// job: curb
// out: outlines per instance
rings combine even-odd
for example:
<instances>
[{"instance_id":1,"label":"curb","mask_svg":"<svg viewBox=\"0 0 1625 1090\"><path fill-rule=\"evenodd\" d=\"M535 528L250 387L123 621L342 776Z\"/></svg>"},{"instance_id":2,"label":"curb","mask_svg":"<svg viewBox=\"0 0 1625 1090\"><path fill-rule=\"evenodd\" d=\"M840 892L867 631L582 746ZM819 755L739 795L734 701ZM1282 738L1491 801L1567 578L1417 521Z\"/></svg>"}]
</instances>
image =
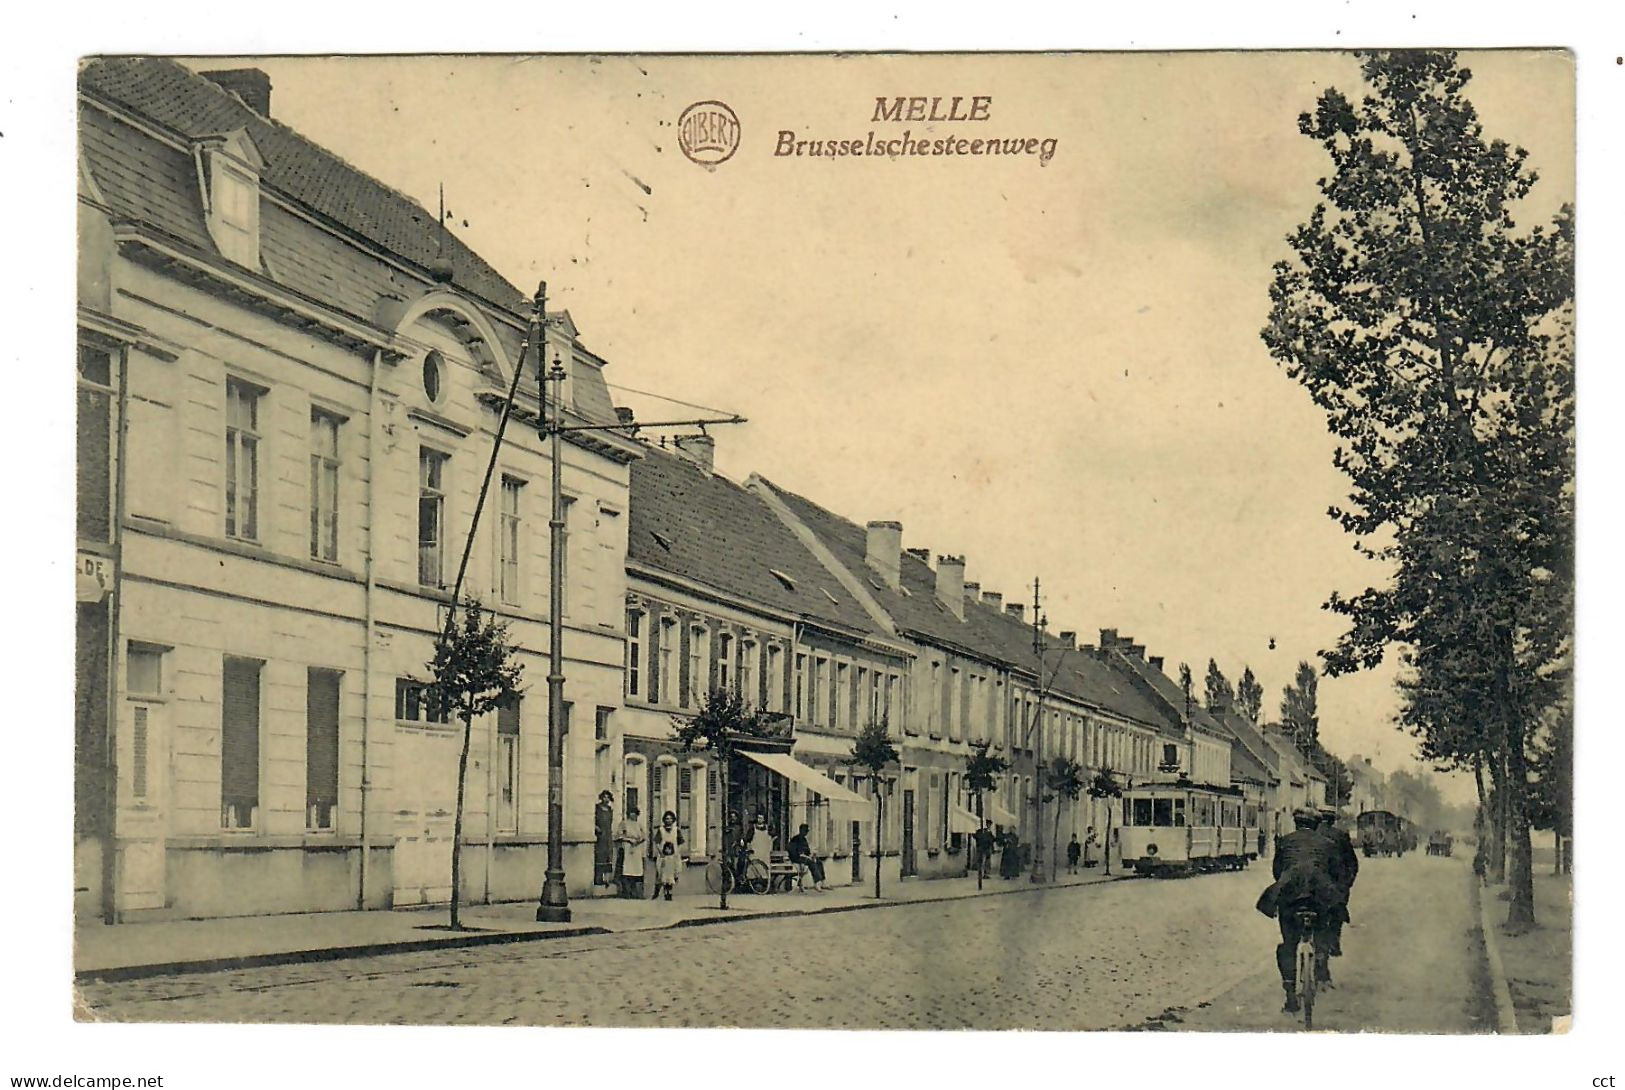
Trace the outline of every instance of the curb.
<instances>
[{"instance_id":1,"label":"curb","mask_svg":"<svg viewBox=\"0 0 1625 1090\"><path fill-rule=\"evenodd\" d=\"M1497 1016L1497 1032L1504 1034L1519 1034L1519 1030L1497 938L1497 931L1490 916L1490 908L1488 900L1484 895L1488 887L1474 877L1475 896L1478 902L1480 930L1484 946Z\"/></svg>"},{"instance_id":2,"label":"curb","mask_svg":"<svg viewBox=\"0 0 1625 1090\"><path fill-rule=\"evenodd\" d=\"M1057 886L1046 884L914 900L882 900L819 908L683 918L673 923L618 929L594 925L547 931L509 931L475 932L399 942L384 942L272 952L259 954L91 969L74 972L75 983L118 982L152 978L377 956L500 945L600 935L645 933L744 922L943 903L1008 895L1102 886L1136 877L1128 874L1103 881Z\"/></svg>"}]
</instances>

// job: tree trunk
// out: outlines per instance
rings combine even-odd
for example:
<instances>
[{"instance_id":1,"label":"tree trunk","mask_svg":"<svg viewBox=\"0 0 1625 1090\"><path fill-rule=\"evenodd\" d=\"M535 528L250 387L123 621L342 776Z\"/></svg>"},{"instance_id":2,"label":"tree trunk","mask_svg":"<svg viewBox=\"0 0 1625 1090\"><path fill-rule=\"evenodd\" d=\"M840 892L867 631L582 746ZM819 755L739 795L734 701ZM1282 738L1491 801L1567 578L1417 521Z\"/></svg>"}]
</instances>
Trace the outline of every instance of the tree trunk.
<instances>
[{"instance_id":1,"label":"tree trunk","mask_svg":"<svg viewBox=\"0 0 1625 1090\"><path fill-rule=\"evenodd\" d=\"M1110 877L1110 862L1113 802L1108 798L1106 807L1107 813L1103 846L1104 875Z\"/></svg>"},{"instance_id":2,"label":"tree trunk","mask_svg":"<svg viewBox=\"0 0 1625 1090\"><path fill-rule=\"evenodd\" d=\"M1059 862L1058 855L1059 828L1061 816L1062 804L1061 799L1057 798L1051 849L1051 865L1050 872L1052 876L1059 874L1058 867Z\"/></svg>"},{"instance_id":3,"label":"tree trunk","mask_svg":"<svg viewBox=\"0 0 1625 1090\"><path fill-rule=\"evenodd\" d=\"M463 719L464 729L459 759L457 789L454 817L454 827L451 865L450 926L452 930L461 930L459 911L460 899L461 857L466 771L471 739L471 716L464 712Z\"/></svg>"},{"instance_id":4,"label":"tree trunk","mask_svg":"<svg viewBox=\"0 0 1625 1090\"><path fill-rule=\"evenodd\" d=\"M977 816L978 822L976 834L971 843L976 844L977 858L977 865L978 891L982 890L987 868L986 856L981 847L980 835L985 823L984 808L984 793L981 789L976 792L977 806Z\"/></svg>"},{"instance_id":5,"label":"tree trunk","mask_svg":"<svg viewBox=\"0 0 1625 1090\"><path fill-rule=\"evenodd\" d=\"M1509 928L1526 929L1536 924L1533 887L1531 831L1528 818L1527 791L1527 760L1524 751L1524 731L1521 723L1515 723L1508 732L1508 804L1510 823L1509 879L1511 896L1509 902L1507 924Z\"/></svg>"},{"instance_id":6,"label":"tree trunk","mask_svg":"<svg viewBox=\"0 0 1625 1090\"><path fill-rule=\"evenodd\" d=\"M722 878L719 884L719 910L728 909L727 894L732 872L734 858L730 841L729 816L729 770L730 760L725 756L721 756L719 762L721 766L720 784L722 797L719 801L719 812L721 816L719 834L719 856L723 870Z\"/></svg>"},{"instance_id":7,"label":"tree trunk","mask_svg":"<svg viewBox=\"0 0 1625 1090\"><path fill-rule=\"evenodd\" d=\"M875 790L876 812L876 817L874 841L874 863L875 895L878 901L881 897L881 870L882 820L882 786L878 774L871 778Z\"/></svg>"}]
</instances>

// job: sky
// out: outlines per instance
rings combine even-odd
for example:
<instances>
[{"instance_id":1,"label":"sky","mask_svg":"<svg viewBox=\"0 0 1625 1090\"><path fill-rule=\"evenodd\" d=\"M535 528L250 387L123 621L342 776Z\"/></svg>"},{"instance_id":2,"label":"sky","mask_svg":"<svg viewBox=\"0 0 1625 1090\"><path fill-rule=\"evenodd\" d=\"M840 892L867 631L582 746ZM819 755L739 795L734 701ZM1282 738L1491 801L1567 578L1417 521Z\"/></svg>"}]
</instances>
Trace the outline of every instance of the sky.
<instances>
[{"instance_id":1,"label":"sky","mask_svg":"<svg viewBox=\"0 0 1625 1090\"><path fill-rule=\"evenodd\" d=\"M1342 623L1319 607L1331 591L1356 592L1385 578L1325 513L1347 495L1323 416L1262 346L1272 263L1287 256L1286 234L1310 214L1329 161L1295 123L1327 86L1361 92L1356 60L1334 52L928 56L266 58L247 60L272 76L272 114L432 209L442 183L456 232L527 294L545 277L551 307L567 308L613 384L740 413L749 423L715 430L718 470L739 481L755 471L857 521L899 519L907 546L967 556L966 579L1029 604L1036 575L1052 630L1115 628L1201 678L1211 656L1232 681L1251 665L1273 716L1296 665L1337 640ZM1565 52L1464 53L1486 133L1524 147L1542 177L1518 222L1542 222L1574 193L1574 68ZM1412 742L1394 728L1393 662L1372 673L1319 681L1321 739L1340 756L1368 755L1379 768L1413 767ZM775 154L784 140L862 139L876 136L1054 138L1054 156L814 158ZM698 100L725 101L740 119L740 148L727 162L701 167L677 148L676 117ZM991 97L986 121L874 122L875 99L899 96ZM644 420L671 415L674 407L617 389ZM1447 792L1459 800L1471 789L1459 777Z\"/></svg>"}]
</instances>

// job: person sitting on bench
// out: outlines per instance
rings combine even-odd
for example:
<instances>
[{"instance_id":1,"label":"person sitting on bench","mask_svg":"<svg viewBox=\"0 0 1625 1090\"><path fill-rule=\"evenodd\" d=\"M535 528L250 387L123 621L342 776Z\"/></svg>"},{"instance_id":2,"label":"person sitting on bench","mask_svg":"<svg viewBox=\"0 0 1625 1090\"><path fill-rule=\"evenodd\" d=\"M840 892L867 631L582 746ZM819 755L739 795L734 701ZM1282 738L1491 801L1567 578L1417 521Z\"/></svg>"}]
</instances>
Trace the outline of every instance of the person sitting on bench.
<instances>
[{"instance_id":1,"label":"person sitting on bench","mask_svg":"<svg viewBox=\"0 0 1625 1090\"><path fill-rule=\"evenodd\" d=\"M789 842L789 853L791 861L801 867L805 867L812 879L816 890L826 890L830 888L825 883L825 874L822 862L813 855L810 849L808 838L809 826L805 822L799 826L798 834Z\"/></svg>"}]
</instances>

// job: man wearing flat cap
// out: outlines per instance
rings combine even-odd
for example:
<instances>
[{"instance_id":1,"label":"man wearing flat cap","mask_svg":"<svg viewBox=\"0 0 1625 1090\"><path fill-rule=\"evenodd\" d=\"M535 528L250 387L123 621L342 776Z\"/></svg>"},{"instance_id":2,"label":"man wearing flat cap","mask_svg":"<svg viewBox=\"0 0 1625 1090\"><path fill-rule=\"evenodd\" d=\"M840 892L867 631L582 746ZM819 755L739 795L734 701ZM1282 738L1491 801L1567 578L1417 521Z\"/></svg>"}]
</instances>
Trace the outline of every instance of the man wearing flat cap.
<instances>
[{"instance_id":1,"label":"man wearing flat cap","mask_svg":"<svg viewBox=\"0 0 1625 1090\"><path fill-rule=\"evenodd\" d=\"M1358 854L1349 833L1336 825L1337 811L1332 807L1326 806L1319 809L1320 821L1318 830L1334 847L1334 875L1343 890L1343 898L1332 925L1330 956L1341 956L1341 936L1343 925L1349 920L1348 905L1350 895L1359 870Z\"/></svg>"},{"instance_id":2,"label":"man wearing flat cap","mask_svg":"<svg viewBox=\"0 0 1625 1090\"><path fill-rule=\"evenodd\" d=\"M1296 987L1295 948L1302 937L1297 910L1312 909L1316 914L1317 981L1331 981L1326 965L1331 938L1331 923L1345 895L1334 875L1335 855L1332 842L1318 831L1319 814L1308 808L1297 810L1293 816L1295 831L1278 839L1273 864L1274 883L1259 897L1258 910L1277 919L1282 940L1276 950L1276 961L1285 994L1284 1012L1295 1013L1299 1008Z\"/></svg>"}]
</instances>

